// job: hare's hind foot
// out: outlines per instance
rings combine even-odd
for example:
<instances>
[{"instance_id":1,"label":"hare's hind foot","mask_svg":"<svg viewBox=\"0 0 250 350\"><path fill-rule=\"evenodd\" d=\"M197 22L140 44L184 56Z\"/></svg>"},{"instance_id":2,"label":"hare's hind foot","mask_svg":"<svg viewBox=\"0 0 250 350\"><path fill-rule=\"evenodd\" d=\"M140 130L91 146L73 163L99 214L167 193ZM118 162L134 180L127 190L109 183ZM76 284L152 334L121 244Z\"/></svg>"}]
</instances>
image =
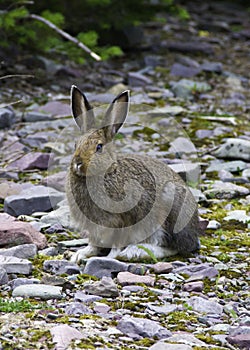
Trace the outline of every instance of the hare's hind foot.
<instances>
[{"instance_id":1,"label":"hare's hind foot","mask_svg":"<svg viewBox=\"0 0 250 350\"><path fill-rule=\"evenodd\" d=\"M148 260L152 259L153 255L156 259L162 259L166 257L172 256L177 254L177 250L170 249L165 247L157 246L152 244L146 243L140 245L144 247L147 249L140 248L136 245L130 245L125 248L122 250L113 248L108 256L109 257L115 258L119 260L128 261L134 260L132 261ZM150 251L149 252L148 254L146 250ZM152 256L150 256L151 253Z\"/></svg>"},{"instance_id":2,"label":"hare's hind foot","mask_svg":"<svg viewBox=\"0 0 250 350\"><path fill-rule=\"evenodd\" d=\"M92 246L93 245L89 245L82 249L80 249L74 254L73 255L70 260L75 263L79 263L85 259L93 256L97 256L99 252L99 251L98 247Z\"/></svg>"}]
</instances>

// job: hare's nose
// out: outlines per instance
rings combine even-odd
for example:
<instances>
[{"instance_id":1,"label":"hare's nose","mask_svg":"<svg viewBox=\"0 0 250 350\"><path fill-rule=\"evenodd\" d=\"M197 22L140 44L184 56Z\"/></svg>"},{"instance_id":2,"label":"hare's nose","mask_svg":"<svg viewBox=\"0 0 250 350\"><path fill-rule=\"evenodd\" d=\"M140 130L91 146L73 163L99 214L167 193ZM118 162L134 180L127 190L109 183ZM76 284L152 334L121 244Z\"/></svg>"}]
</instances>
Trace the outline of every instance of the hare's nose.
<instances>
[{"instance_id":1,"label":"hare's nose","mask_svg":"<svg viewBox=\"0 0 250 350\"><path fill-rule=\"evenodd\" d=\"M81 166L82 168L83 163L81 159L77 157L75 160L74 165L74 169L76 172L80 172L81 170Z\"/></svg>"}]
</instances>

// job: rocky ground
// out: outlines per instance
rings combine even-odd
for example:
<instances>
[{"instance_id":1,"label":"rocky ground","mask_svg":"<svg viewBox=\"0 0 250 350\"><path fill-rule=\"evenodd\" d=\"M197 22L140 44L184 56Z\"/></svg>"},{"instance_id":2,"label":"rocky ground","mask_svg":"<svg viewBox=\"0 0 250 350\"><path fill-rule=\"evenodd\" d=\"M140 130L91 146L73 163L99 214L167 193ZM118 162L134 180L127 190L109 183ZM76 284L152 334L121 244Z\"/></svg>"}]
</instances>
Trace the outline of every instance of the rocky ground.
<instances>
[{"instance_id":1,"label":"rocky ground","mask_svg":"<svg viewBox=\"0 0 250 350\"><path fill-rule=\"evenodd\" d=\"M186 21L162 14L168 20L145 24L144 51L130 54L114 62L88 63L82 66L27 56L15 60L9 57L3 62L1 75L32 73L35 79L11 78L1 79L0 138L0 204L0 349L155 349L159 350L250 349L249 266L250 185L250 102L250 34L249 11L240 5L192 2L188 6L190 19ZM146 153L165 161L187 181L197 199L201 218L210 220L206 233L201 239L201 249L199 255L184 259L179 256L157 263L151 255L149 262L121 262L104 258L89 258L85 265L78 266L69 261L70 254L88 242L72 229L64 189L65 174L74 145L75 131L69 108L69 90L72 83L78 85L95 105L107 104L123 89L131 89L132 101L129 122L123 129L117 142L124 152ZM21 99L19 103L8 105Z\"/></svg>"}]
</instances>

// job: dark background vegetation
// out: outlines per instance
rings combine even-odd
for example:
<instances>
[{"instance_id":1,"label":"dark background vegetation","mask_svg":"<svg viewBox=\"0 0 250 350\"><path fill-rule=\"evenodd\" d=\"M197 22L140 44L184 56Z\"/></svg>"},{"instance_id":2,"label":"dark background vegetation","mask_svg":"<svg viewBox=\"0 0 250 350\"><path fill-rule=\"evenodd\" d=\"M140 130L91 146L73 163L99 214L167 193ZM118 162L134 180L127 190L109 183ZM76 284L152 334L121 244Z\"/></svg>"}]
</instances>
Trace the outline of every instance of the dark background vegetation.
<instances>
[{"instance_id":1,"label":"dark background vegetation","mask_svg":"<svg viewBox=\"0 0 250 350\"><path fill-rule=\"evenodd\" d=\"M114 56L121 56L125 50L135 49L142 38L142 33L139 26L143 23L153 21L166 22L166 14L176 15L183 20L189 19L189 14L186 8L188 1L164 0L127 0L123 1L117 0L70 0L22 1L13 0L3 1L0 2L0 45L1 49L14 54L19 54L24 51L46 55L51 55L55 58L62 55L79 63L83 63L87 56L73 43L64 39L60 35L44 24L36 20L29 17L31 13L37 14L49 20L57 26L75 37L96 52L104 59ZM197 6L200 6L203 2L197 0ZM241 1L246 5L250 1ZM223 6L223 1L218 2Z\"/></svg>"}]
</instances>

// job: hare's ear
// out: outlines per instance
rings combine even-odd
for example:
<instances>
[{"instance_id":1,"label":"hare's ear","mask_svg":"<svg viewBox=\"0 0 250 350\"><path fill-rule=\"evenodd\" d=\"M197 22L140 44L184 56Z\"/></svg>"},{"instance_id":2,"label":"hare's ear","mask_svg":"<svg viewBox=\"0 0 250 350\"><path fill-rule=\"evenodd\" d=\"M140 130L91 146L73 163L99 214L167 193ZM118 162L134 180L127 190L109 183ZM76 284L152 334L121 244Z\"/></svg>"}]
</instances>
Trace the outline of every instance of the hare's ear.
<instances>
[{"instance_id":1,"label":"hare's ear","mask_svg":"<svg viewBox=\"0 0 250 350\"><path fill-rule=\"evenodd\" d=\"M77 125L81 131L85 133L87 131L91 128L94 127L95 122L93 110L86 97L77 87L73 85L71 89L71 107L73 116Z\"/></svg>"},{"instance_id":2,"label":"hare's ear","mask_svg":"<svg viewBox=\"0 0 250 350\"><path fill-rule=\"evenodd\" d=\"M104 125L103 129L104 129L107 140L111 140L122 126L125 120L128 113L129 103L129 93L128 89L117 96L110 105L106 113L104 120Z\"/></svg>"}]
</instances>

